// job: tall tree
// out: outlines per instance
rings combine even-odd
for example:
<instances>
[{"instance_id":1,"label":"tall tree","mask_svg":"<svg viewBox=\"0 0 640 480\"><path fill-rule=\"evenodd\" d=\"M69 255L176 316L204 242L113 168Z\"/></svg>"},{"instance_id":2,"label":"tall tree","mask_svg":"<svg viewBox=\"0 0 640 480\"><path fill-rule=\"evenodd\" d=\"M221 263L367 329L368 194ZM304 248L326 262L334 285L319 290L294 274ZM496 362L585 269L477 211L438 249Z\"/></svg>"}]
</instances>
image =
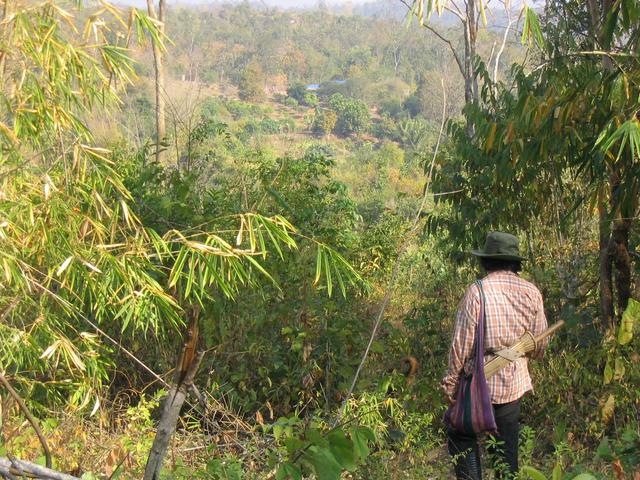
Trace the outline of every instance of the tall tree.
<instances>
[{"instance_id":1,"label":"tall tree","mask_svg":"<svg viewBox=\"0 0 640 480\"><path fill-rule=\"evenodd\" d=\"M264 100L265 96L264 84L265 80L264 71L258 62L255 59L246 66L239 83L238 90L239 97L243 100L257 102Z\"/></svg>"},{"instance_id":2,"label":"tall tree","mask_svg":"<svg viewBox=\"0 0 640 480\"><path fill-rule=\"evenodd\" d=\"M161 42L153 42L152 48L154 61L155 81L155 106L156 128L156 161L160 164L163 160L165 151L164 144L166 136L165 95L165 82L164 67L163 48ZM158 0L158 8L156 12L153 0L147 0L148 16L157 21L157 27L159 35L164 37L165 27L165 0Z\"/></svg>"},{"instance_id":3,"label":"tall tree","mask_svg":"<svg viewBox=\"0 0 640 480\"><path fill-rule=\"evenodd\" d=\"M521 66L515 70L515 86L492 82L489 73L479 65L484 84L481 104L466 106L467 122L471 122L475 132L470 141L462 127L455 129L462 166L453 175L452 189L461 188L463 193L452 198L459 216L487 227L505 225L527 228L539 221L560 228L561 220L584 203L597 210L600 320L603 328L613 327L627 305L632 293L632 267L629 245L630 232L639 209L640 169L640 124L637 116L638 108L640 65L635 54L639 45L640 3L635 0L589 2L547 1L542 27L537 16L531 9L525 11L524 38L530 37L537 46L537 67L528 72ZM548 213L554 209L561 197L565 199L565 210L552 219ZM492 212L491 217L483 217L482 210Z\"/></svg>"},{"instance_id":4,"label":"tall tree","mask_svg":"<svg viewBox=\"0 0 640 480\"><path fill-rule=\"evenodd\" d=\"M477 42L479 29L481 23L486 26L487 22L486 10L491 0L465 0L462 7L456 0L413 0L412 4L406 0L399 0L410 9L410 15L415 15L418 19L419 23L430 31L448 46L464 80L465 104L477 103L479 99L478 76L476 69L476 58L478 54ZM454 45L458 42L449 38L430 23L431 16L436 13L441 16L444 11L457 17L462 27L463 35L463 46L462 51ZM490 55L486 62L490 64L495 61L495 69L497 73L499 61L513 24L510 1L506 0L503 5L509 20L504 33L502 43L495 58L493 57L495 46L491 51ZM467 125L467 132L468 136L473 136L473 124L469 121Z\"/></svg>"}]
</instances>

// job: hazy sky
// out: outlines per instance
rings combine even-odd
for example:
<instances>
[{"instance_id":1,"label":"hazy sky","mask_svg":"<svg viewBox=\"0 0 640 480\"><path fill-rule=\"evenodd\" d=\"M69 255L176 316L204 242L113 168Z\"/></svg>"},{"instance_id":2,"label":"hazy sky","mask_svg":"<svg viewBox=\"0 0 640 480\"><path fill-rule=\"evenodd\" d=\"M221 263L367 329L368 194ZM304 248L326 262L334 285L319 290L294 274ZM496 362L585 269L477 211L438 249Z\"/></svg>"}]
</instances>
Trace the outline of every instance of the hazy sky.
<instances>
[{"instance_id":1,"label":"hazy sky","mask_svg":"<svg viewBox=\"0 0 640 480\"><path fill-rule=\"evenodd\" d=\"M250 0L250 3L264 3L269 5L290 8L290 7L316 5L319 3L318 0ZM242 0L167 0L167 5L175 4L200 5L222 3L241 3ZM373 0L323 0L328 5L338 5L347 3L356 4L361 4L370 2ZM146 4L146 0L122 0L117 3L133 4ZM394 0L388 0L390 4Z\"/></svg>"}]
</instances>

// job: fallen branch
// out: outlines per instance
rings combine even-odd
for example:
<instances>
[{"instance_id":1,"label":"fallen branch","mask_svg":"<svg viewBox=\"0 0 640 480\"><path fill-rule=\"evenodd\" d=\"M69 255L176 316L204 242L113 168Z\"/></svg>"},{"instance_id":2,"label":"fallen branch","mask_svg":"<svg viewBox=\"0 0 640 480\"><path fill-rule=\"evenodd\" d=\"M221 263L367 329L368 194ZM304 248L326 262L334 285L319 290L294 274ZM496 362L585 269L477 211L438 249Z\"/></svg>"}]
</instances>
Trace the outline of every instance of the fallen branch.
<instances>
[{"instance_id":1,"label":"fallen branch","mask_svg":"<svg viewBox=\"0 0 640 480\"><path fill-rule=\"evenodd\" d=\"M79 478L27 461L16 459L11 459L4 457L0 457L0 473L9 479L16 478L16 475L22 475L44 480L80 480Z\"/></svg>"}]
</instances>

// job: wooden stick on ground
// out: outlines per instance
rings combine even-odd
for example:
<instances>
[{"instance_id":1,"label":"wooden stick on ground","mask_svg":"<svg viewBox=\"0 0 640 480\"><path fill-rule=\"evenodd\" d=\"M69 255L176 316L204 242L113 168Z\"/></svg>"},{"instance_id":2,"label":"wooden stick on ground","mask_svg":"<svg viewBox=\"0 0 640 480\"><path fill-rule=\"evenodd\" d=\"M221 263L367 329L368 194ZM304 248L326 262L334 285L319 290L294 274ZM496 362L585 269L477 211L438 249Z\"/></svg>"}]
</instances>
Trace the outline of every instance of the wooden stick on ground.
<instances>
[{"instance_id":1,"label":"wooden stick on ground","mask_svg":"<svg viewBox=\"0 0 640 480\"><path fill-rule=\"evenodd\" d=\"M15 459L11 460L5 457L0 457L0 473L11 479L20 474L17 470L18 468L23 474L33 478L48 480L80 480L79 478L27 461Z\"/></svg>"}]
</instances>

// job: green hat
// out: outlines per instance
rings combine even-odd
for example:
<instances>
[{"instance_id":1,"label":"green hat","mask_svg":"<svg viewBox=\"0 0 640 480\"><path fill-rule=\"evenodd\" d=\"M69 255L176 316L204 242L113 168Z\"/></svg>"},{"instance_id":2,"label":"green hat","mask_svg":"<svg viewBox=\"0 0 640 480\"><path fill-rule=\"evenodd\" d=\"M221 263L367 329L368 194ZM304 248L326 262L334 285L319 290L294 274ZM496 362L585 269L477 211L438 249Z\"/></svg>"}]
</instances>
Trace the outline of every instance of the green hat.
<instances>
[{"instance_id":1,"label":"green hat","mask_svg":"<svg viewBox=\"0 0 640 480\"><path fill-rule=\"evenodd\" d=\"M497 232L489 232L487 235L484 247L482 250L472 250L472 254L478 257L520 261L527 259L519 255L519 242L516 236L507 233L495 231Z\"/></svg>"}]
</instances>

